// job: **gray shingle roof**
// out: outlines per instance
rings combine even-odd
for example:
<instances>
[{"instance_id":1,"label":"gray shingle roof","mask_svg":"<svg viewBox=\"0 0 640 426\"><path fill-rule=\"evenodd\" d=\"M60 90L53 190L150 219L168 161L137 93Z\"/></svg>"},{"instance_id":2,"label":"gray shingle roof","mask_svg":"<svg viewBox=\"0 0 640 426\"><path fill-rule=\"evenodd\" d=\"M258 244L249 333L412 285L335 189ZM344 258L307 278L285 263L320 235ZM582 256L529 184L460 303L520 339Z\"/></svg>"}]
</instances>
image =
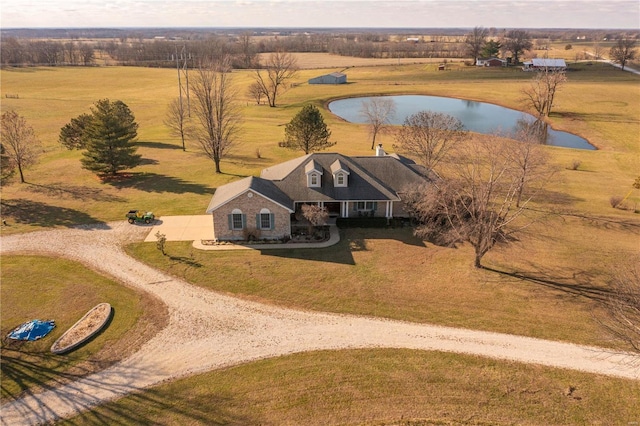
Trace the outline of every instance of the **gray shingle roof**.
<instances>
[{"instance_id":1,"label":"gray shingle roof","mask_svg":"<svg viewBox=\"0 0 640 426\"><path fill-rule=\"evenodd\" d=\"M294 202L343 201L400 201L399 195L408 186L421 184L431 180L429 170L404 157L396 155L377 156L349 157L336 153L313 153L264 169L260 178L250 177L219 187L208 206L207 214L250 189L290 209L294 209ZM311 168L326 171L321 177L321 187L311 189L307 184L307 173ZM348 171L347 187L334 187L333 172L338 167Z\"/></svg>"},{"instance_id":2,"label":"gray shingle roof","mask_svg":"<svg viewBox=\"0 0 640 426\"><path fill-rule=\"evenodd\" d=\"M219 187L214 194L205 213L212 213L214 210L250 190L261 195L290 210L293 212L293 201L285 194L276 187L273 182L260 178L251 176Z\"/></svg>"}]
</instances>

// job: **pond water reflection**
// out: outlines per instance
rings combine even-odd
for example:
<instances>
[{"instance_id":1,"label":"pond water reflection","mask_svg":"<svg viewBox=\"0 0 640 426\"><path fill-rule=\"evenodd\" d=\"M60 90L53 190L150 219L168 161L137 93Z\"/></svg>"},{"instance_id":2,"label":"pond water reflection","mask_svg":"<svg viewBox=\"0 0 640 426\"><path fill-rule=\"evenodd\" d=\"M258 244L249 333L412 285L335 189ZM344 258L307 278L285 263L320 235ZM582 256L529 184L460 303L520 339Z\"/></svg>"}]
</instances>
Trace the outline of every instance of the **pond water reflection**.
<instances>
[{"instance_id":1,"label":"pond water reflection","mask_svg":"<svg viewBox=\"0 0 640 426\"><path fill-rule=\"evenodd\" d=\"M489 134L497 132L508 134L516 131L519 122L525 121L531 123L536 120L532 115L492 104L451 98L420 95L400 95L396 96L386 96L385 99L391 99L395 102L396 114L391 120L391 124L401 125L407 116L424 110L443 113L456 117L462 122L466 129L478 133ZM361 114L362 103L375 97L360 97L337 100L330 103L329 108L331 112L347 121L355 123L365 123L366 119ZM585 139L567 132L553 130L547 126L547 137L544 142L549 145L580 149L595 150L594 146Z\"/></svg>"}]
</instances>

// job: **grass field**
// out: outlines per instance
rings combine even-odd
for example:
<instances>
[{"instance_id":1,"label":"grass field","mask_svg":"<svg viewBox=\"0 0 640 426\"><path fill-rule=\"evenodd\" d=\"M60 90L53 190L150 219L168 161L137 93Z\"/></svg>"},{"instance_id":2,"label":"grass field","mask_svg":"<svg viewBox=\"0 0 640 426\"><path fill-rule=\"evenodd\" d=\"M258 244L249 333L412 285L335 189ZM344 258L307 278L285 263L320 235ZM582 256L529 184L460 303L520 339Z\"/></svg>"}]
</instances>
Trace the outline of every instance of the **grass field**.
<instances>
[{"instance_id":1,"label":"grass field","mask_svg":"<svg viewBox=\"0 0 640 426\"><path fill-rule=\"evenodd\" d=\"M157 325L166 321L166 309L160 302L149 296L124 287L112 280L88 270L80 264L65 260L39 256L14 255L2 257L2 285L0 289L2 308L0 316L2 340L2 357L0 361L2 376L2 400L14 399L24 391L69 381L108 366L134 352L143 342L142 336L148 338L155 333ZM50 352L51 344L91 308L102 302L110 303L114 314L107 328L88 343L66 355L55 355ZM47 337L34 342L19 342L3 338L14 328L27 320L36 319L55 319L56 327Z\"/></svg>"},{"instance_id":2,"label":"grass field","mask_svg":"<svg viewBox=\"0 0 640 426\"><path fill-rule=\"evenodd\" d=\"M197 376L154 388L147 392L130 396L60 423L66 425L128 424L251 425L389 425L416 426L439 425L577 425L588 424L627 425L638 421L640 414L637 404L632 403L640 390L640 382L605 378L587 374L436 352L381 349L306 353L262 361Z\"/></svg>"},{"instance_id":3,"label":"grass field","mask_svg":"<svg viewBox=\"0 0 640 426\"><path fill-rule=\"evenodd\" d=\"M540 220L512 246L497 248L486 256L485 264L492 270L474 270L470 248L447 249L415 240L408 230L347 230L335 249L292 252L197 252L184 243L169 243L167 257L161 257L153 244L131 245L129 252L156 266L199 285L246 298L293 307L360 314L497 331L589 344L608 345L592 316L612 274L636 256L640 248L640 217L635 213L640 196L631 186L640 169L640 77L600 64L578 64L569 75L550 120L554 128L579 134L600 149L592 151L545 147L559 172L529 214ZM263 168L301 154L277 147L284 134L284 126L307 101L322 107L331 99L354 95L414 93L457 97L520 108L521 91L532 75L515 70L484 70L453 63L448 71L437 71L436 64L357 64L346 70L350 84L338 86L309 86L306 79L350 66L327 55L303 58L311 65L296 77L298 85L283 95L277 109L254 105L244 92L251 80L249 71L234 72L246 121L241 141L222 163L223 174L213 174L213 162L203 157L191 143L185 153L162 123L167 103L178 93L175 70L127 68L39 68L0 71L3 110L14 109L31 123L44 146L41 163L25 172L28 183L2 182L3 234L123 219L129 208L153 210L157 215L202 214L217 186L244 176L256 174ZM508 364L460 356L393 351L348 351L336 353L313 353L254 363L157 388L86 415L79 423L96 423L106 419L155 422L230 423L296 424L297 418L314 419L324 412L328 423L388 422L421 417L443 423L504 423L541 424L623 423L636 420L639 410L631 402L638 383L548 369ZM126 180L105 184L79 166L80 152L64 150L57 141L60 127L103 97L127 102L139 122L139 150L145 160ZM337 143L334 150L350 155L370 155L366 126L345 123L325 110L324 115ZM170 258L193 255L202 268L185 268ZM608 198L628 195L625 209L612 209ZM561 395L567 386L576 386L581 400ZM328 389L336 389L336 399L315 404ZM41 280L30 275L19 278L36 287ZM30 306L22 306L15 315L31 316ZM5 261L3 256L3 308L7 306L5 295ZM384 148L391 150L393 138L383 135ZM2 331L12 326L3 312ZM568 169L574 160L581 164L577 170ZM19 94L19 99L5 99L6 94ZM203 400L212 408L202 414ZM619 416L610 422L607 411ZM298 374L287 380L288 370ZM167 410L175 417L164 420ZM77 311L89 309L77 303Z\"/></svg>"},{"instance_id":4,"label":"grass field","mask_svg":"<svg viewBox=\"0 0 640 426\"><path fill-rule=\"evenodd\" d=\"M43 68L0 71L2 94L18 94L20 99L3 99L2 110L13 109L25 116L45 146L40 164L26 171L27 185L4 181L2 190L3 216L10 225L2 229L3 233L22 232L38 228L121 219L129 208L151 209L159 215L203 213L215 188L241 176L256 174L264 167L295 157L300 153L279 148L277 144L284 137L284 126L306 101L323 105L332 98L363 94L396 93L416 93L449 96L491 102L514 108L520 107L521 90L531 76L517 70L480 70L460 65L447 72L437 72L434 65L407 65L371 66L349 68L349 84L340 86L311 86L305 83L308 78L328 70L302 70L296 80L302 84L285 93L278 108L254 105L243 93L251 80L250 72L235 72L245 119L244 131L238 145L222 163L223 175L213 174L213 162L200 154L195 145L189 144L187 152L182 152L179 141L171 137L162 122L168 102L177 94L177 80L174 70L129 68ZM637 171L637 136L640 132L640 122L637 100L640 96L639 77L599 65L581 67L569 76L570 81L558 97L556 112L550 120L555 128L580 134L602 150L596 153L551 148L556 163L564 167L575 159L582 160L584 173L566 174L568 186L586 197L579 207L604 212L611 195L626 195ZM130 106L139 123L139 151L146 161L131 172L132 178L118 183L105 184L80 166L81 152L65 150L58 142L59 129L72 118L88 110L95 101L105 97L122 100ZM337 143L335 150L347 154L369 154L369 145L366 126L346 123L326 111L325 116ZM388 135L381 140L389 150L393 140ZM631 201L638 202L638 196L634 193Z\"/></svg>"}]
</instances>

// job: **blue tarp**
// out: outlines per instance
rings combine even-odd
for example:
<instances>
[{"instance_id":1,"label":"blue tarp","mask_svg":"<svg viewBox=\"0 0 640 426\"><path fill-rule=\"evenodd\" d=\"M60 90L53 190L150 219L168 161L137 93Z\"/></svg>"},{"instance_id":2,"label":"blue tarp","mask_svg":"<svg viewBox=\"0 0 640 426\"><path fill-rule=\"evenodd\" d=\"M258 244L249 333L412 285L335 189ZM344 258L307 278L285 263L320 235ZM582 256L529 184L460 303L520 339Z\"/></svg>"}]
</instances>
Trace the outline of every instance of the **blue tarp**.
<instances>
[{"instance_id":1,"label":"blue tarp","mask_svg":"<svg viewBox=\"0 0 640 426\"><path fill-rule=\"evenodd\" d=\"M35 341L47 335L55 326L55 322L52 320L41 321L36 319L27 322L19 326L9 333L8 337L15 340L22 340Z\"/></svg>"}]
</instances>

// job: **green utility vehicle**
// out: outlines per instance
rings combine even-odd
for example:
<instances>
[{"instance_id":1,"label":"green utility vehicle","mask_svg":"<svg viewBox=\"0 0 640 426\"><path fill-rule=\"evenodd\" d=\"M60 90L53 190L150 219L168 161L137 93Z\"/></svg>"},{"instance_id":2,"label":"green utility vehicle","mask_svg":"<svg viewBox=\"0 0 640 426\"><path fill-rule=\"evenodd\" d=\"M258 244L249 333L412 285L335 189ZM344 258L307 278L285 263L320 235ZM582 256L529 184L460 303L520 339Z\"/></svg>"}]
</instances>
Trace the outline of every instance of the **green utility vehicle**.
<instances>
[{"instance_id":1,"label":"green utility vehicle","mask_svg":"<svg viewBox=\"0 0 640 426\"><path fill-rule=\"evenodd\" d=\"M139 223L143 223L148 224L153 221L155 217L152 212L148 212L144 213L143 211L139 210L130 210L126 216L127 219L130 224Z\"/></svg>"}]
</instances>

